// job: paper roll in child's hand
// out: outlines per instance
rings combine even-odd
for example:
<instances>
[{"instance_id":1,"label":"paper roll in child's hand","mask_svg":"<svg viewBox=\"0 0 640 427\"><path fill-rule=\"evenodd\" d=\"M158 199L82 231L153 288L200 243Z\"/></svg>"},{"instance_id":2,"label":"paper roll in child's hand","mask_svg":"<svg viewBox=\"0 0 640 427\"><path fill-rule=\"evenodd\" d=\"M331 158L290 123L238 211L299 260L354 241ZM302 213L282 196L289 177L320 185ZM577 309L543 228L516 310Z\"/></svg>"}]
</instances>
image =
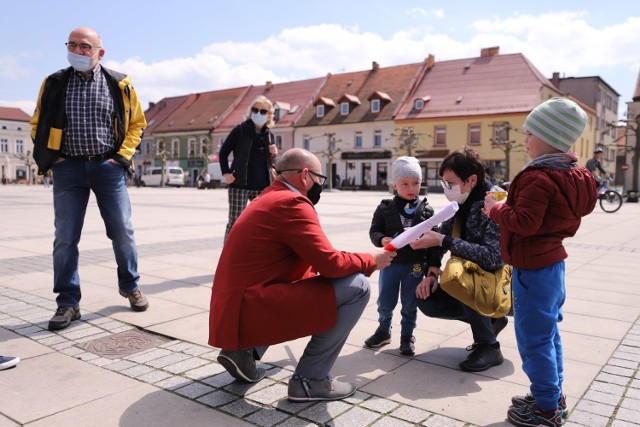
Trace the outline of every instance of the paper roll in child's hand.
<instances>
[{"instance_id":1,"label":"paper roll in child's hand","mask_svg":"<svg viewBox=\"0 0 640 427\"><path fill-rule=\"evenodd\" d=\"M436 213L430 218L408 229L396 237L384 247L385 250L396 251L419 238L423 234L437 225L453 217L459 208L458 204L454 201Z\"/></svg>"}]
</instances>

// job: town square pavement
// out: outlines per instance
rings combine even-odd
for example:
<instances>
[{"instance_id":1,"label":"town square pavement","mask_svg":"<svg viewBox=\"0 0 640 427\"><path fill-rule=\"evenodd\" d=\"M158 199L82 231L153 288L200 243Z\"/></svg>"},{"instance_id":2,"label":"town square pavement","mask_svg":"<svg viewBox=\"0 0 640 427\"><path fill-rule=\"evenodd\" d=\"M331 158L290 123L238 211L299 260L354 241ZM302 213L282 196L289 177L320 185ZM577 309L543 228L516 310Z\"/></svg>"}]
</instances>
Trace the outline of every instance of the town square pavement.
<instances>
[{"instance_id":1,"label":"town square pavement","mask_svg":"<svg viewBox=\"0 0 640 427\"><path fill-rule=\"evenodd\" d=\"M216 361L218 350L207 345L209 300L213 275L221 249L227 213L227 190L199 190L188 188L130 188L139 256L140 286L151 302L148 312L133 313L117 290L115 261L93 196L90 202L80 245L80 274L82 283L81 320L54 334L45 328L55 309L52 281L53 208L51 188L21 185L0 187L0 354L20 356L20 365L0 372L0 426L162 426L321 425L344 426L503 426L511 396L529 391L516 346L512 319L499 338L505 359L503 364L481 373L464 373L457 368L472 340L468 326L460 322L430 319L419 314L415 357L399 355L399 312L394 317L394 332L391 344L379 350L363 348L363 341L376 329L377 272L371 277L372 297L361 320L353 330L332 372L337 379L357 382L360 391L345 401L297 405L286 400L287 383L307 341L302 339L270 347L261 363L268 377L254 385L237 384ZM565 352L565 389L571 411L567 426L640 426L640 203L628 203L612 215L597 208L584 221L576 237L565 240L569 255L566 266L567 298L561 328ZM381 199L391 195L382 192L338 191L324 193L316 210L333 245L342 250L367 251L372 247L367 232L373 211ZM447 204L441 193L427 196L436 210Z\"/></svg>"}]
</instances>

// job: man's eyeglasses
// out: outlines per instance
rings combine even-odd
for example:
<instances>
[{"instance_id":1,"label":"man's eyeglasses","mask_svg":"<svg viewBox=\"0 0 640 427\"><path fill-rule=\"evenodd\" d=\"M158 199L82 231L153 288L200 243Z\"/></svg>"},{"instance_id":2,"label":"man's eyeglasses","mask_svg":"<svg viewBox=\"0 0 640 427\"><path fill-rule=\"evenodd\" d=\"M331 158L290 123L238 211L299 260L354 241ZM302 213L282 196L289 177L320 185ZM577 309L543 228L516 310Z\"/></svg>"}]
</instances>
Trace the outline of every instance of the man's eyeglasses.
<instances>
[{"instance_id":1,"label":"man's eyeglasses","mask_svg":"<svg viewBox=\"0 0 640 427\"><path fill-rule=\"evenodd\" d=\"M97 48L102 48L99 46L91 46L90 44L84 43L78 44L74 42L68 42L64 44L67 46L67 51L73 51L77 49L79 47L81 51L85 53Z\"/></svg>"},{"instance_id":2,"label":"man's eyeglasses","mask_svg":"<svg viewBox=\"0 0 640 427\"><path fill-rule=\"evenodd\" d=\"M322 186L326 181L328 178L325 176L315 172L308 170L309 173L318 178L318 184ZM304 169L291 169L287 170L276 170L277 174L280 174L284 172L290 172L288 171L299 173L303 172Z\"/></svg>"},{"instance_id":3,"label":"man's eyeglasses","mask_svg":"<svg viewBox=\"0 0 640 427\"><path fill-rule=\"evenodd\" d=\"M252 107L251 109L252 113L260 113L261 115L265 115L270 111L267 109L259 109L255 107Z\"/></svg>"}]
</instances>

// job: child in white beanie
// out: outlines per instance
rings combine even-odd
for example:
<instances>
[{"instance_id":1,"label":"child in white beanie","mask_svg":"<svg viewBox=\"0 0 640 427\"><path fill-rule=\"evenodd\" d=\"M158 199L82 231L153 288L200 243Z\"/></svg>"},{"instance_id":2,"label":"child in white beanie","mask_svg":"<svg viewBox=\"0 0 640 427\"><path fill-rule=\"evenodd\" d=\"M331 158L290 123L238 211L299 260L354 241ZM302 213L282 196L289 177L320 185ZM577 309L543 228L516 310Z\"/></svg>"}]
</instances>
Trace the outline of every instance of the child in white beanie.
<instances>
[{"instance_id":1,"label":"child in white beanie","mask_svg":"<svg viewBox=\"0 0 640 427\"><path fill-rule=\"evenodd\" d=\"M414 355L415 349L413 331L416 327L417 311L416 287L420 282L427 270L427 257L434 256L429 251L413 250L409 245L398 251L391 265L380 271L379 282L379 296L377 301L379 318L379 325L374 334L365 341L366 347L377 348L390 343L392 315L400 294L401 306L401 325L400 352L404 355ZM419 195L422 179L422 168L417 158L404 156L399 158L392 164L392 181L397 194L393 199L383 199L374 213L369 234L373 244L378 247L383 247L406 228L417 224L431 217L435 213L425 197L421 202Z\"/></svg>"},{"instance_id":2,"label":"child in white beanie","mask_svg":"<svg viewBox=\"0 0 640 427\"><path fill-rule=\"evenodd\" d=\"M531 383L529 395L512 397L512 404L507 413L508 421L517 426L530 426L534 425L561 426L568 413L565 396L562 392L563 373L561 340L558 325L562 318L562 309L565 299L565 259L568 255L562 243L564 238L574 236L579 227L582 218L593 210L597 201L595 181L588 170L577 165L577 155L568 152L583 132L587 122L587 115L578 104L566 98L552 98L535 108L526 119L524 127L528 132L526 139L530 161L511 183L506 201L498 203L490 193L485 197L485 210L489 217L501 226L501 257L514 267L512 283L515 329L518 348L523 362L522 366Z\"/></svg>"}]
</instances>

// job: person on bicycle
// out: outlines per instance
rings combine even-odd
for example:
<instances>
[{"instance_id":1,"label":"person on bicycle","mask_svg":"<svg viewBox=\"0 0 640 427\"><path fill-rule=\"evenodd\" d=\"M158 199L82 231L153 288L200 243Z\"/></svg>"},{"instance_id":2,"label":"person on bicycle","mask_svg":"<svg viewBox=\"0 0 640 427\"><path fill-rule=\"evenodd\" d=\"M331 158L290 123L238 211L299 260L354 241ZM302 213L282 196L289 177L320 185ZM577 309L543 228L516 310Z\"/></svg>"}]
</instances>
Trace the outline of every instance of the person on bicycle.
<instances>
[{"instance_id":1,"label":"person on bicycle","mask_svg":"<svg viewBox=\"0 0 640 427\"><path fill-rule=\"evenodd\" d=\"M594 157L588 160L585 166L592 174L594 178L598 184L599 187L608 176L607 172L603 169L601 162L603 155L603 148L597 147L594 151ZM598 171L598 173L595 172Z\"/></svg>"}]
</instances>

